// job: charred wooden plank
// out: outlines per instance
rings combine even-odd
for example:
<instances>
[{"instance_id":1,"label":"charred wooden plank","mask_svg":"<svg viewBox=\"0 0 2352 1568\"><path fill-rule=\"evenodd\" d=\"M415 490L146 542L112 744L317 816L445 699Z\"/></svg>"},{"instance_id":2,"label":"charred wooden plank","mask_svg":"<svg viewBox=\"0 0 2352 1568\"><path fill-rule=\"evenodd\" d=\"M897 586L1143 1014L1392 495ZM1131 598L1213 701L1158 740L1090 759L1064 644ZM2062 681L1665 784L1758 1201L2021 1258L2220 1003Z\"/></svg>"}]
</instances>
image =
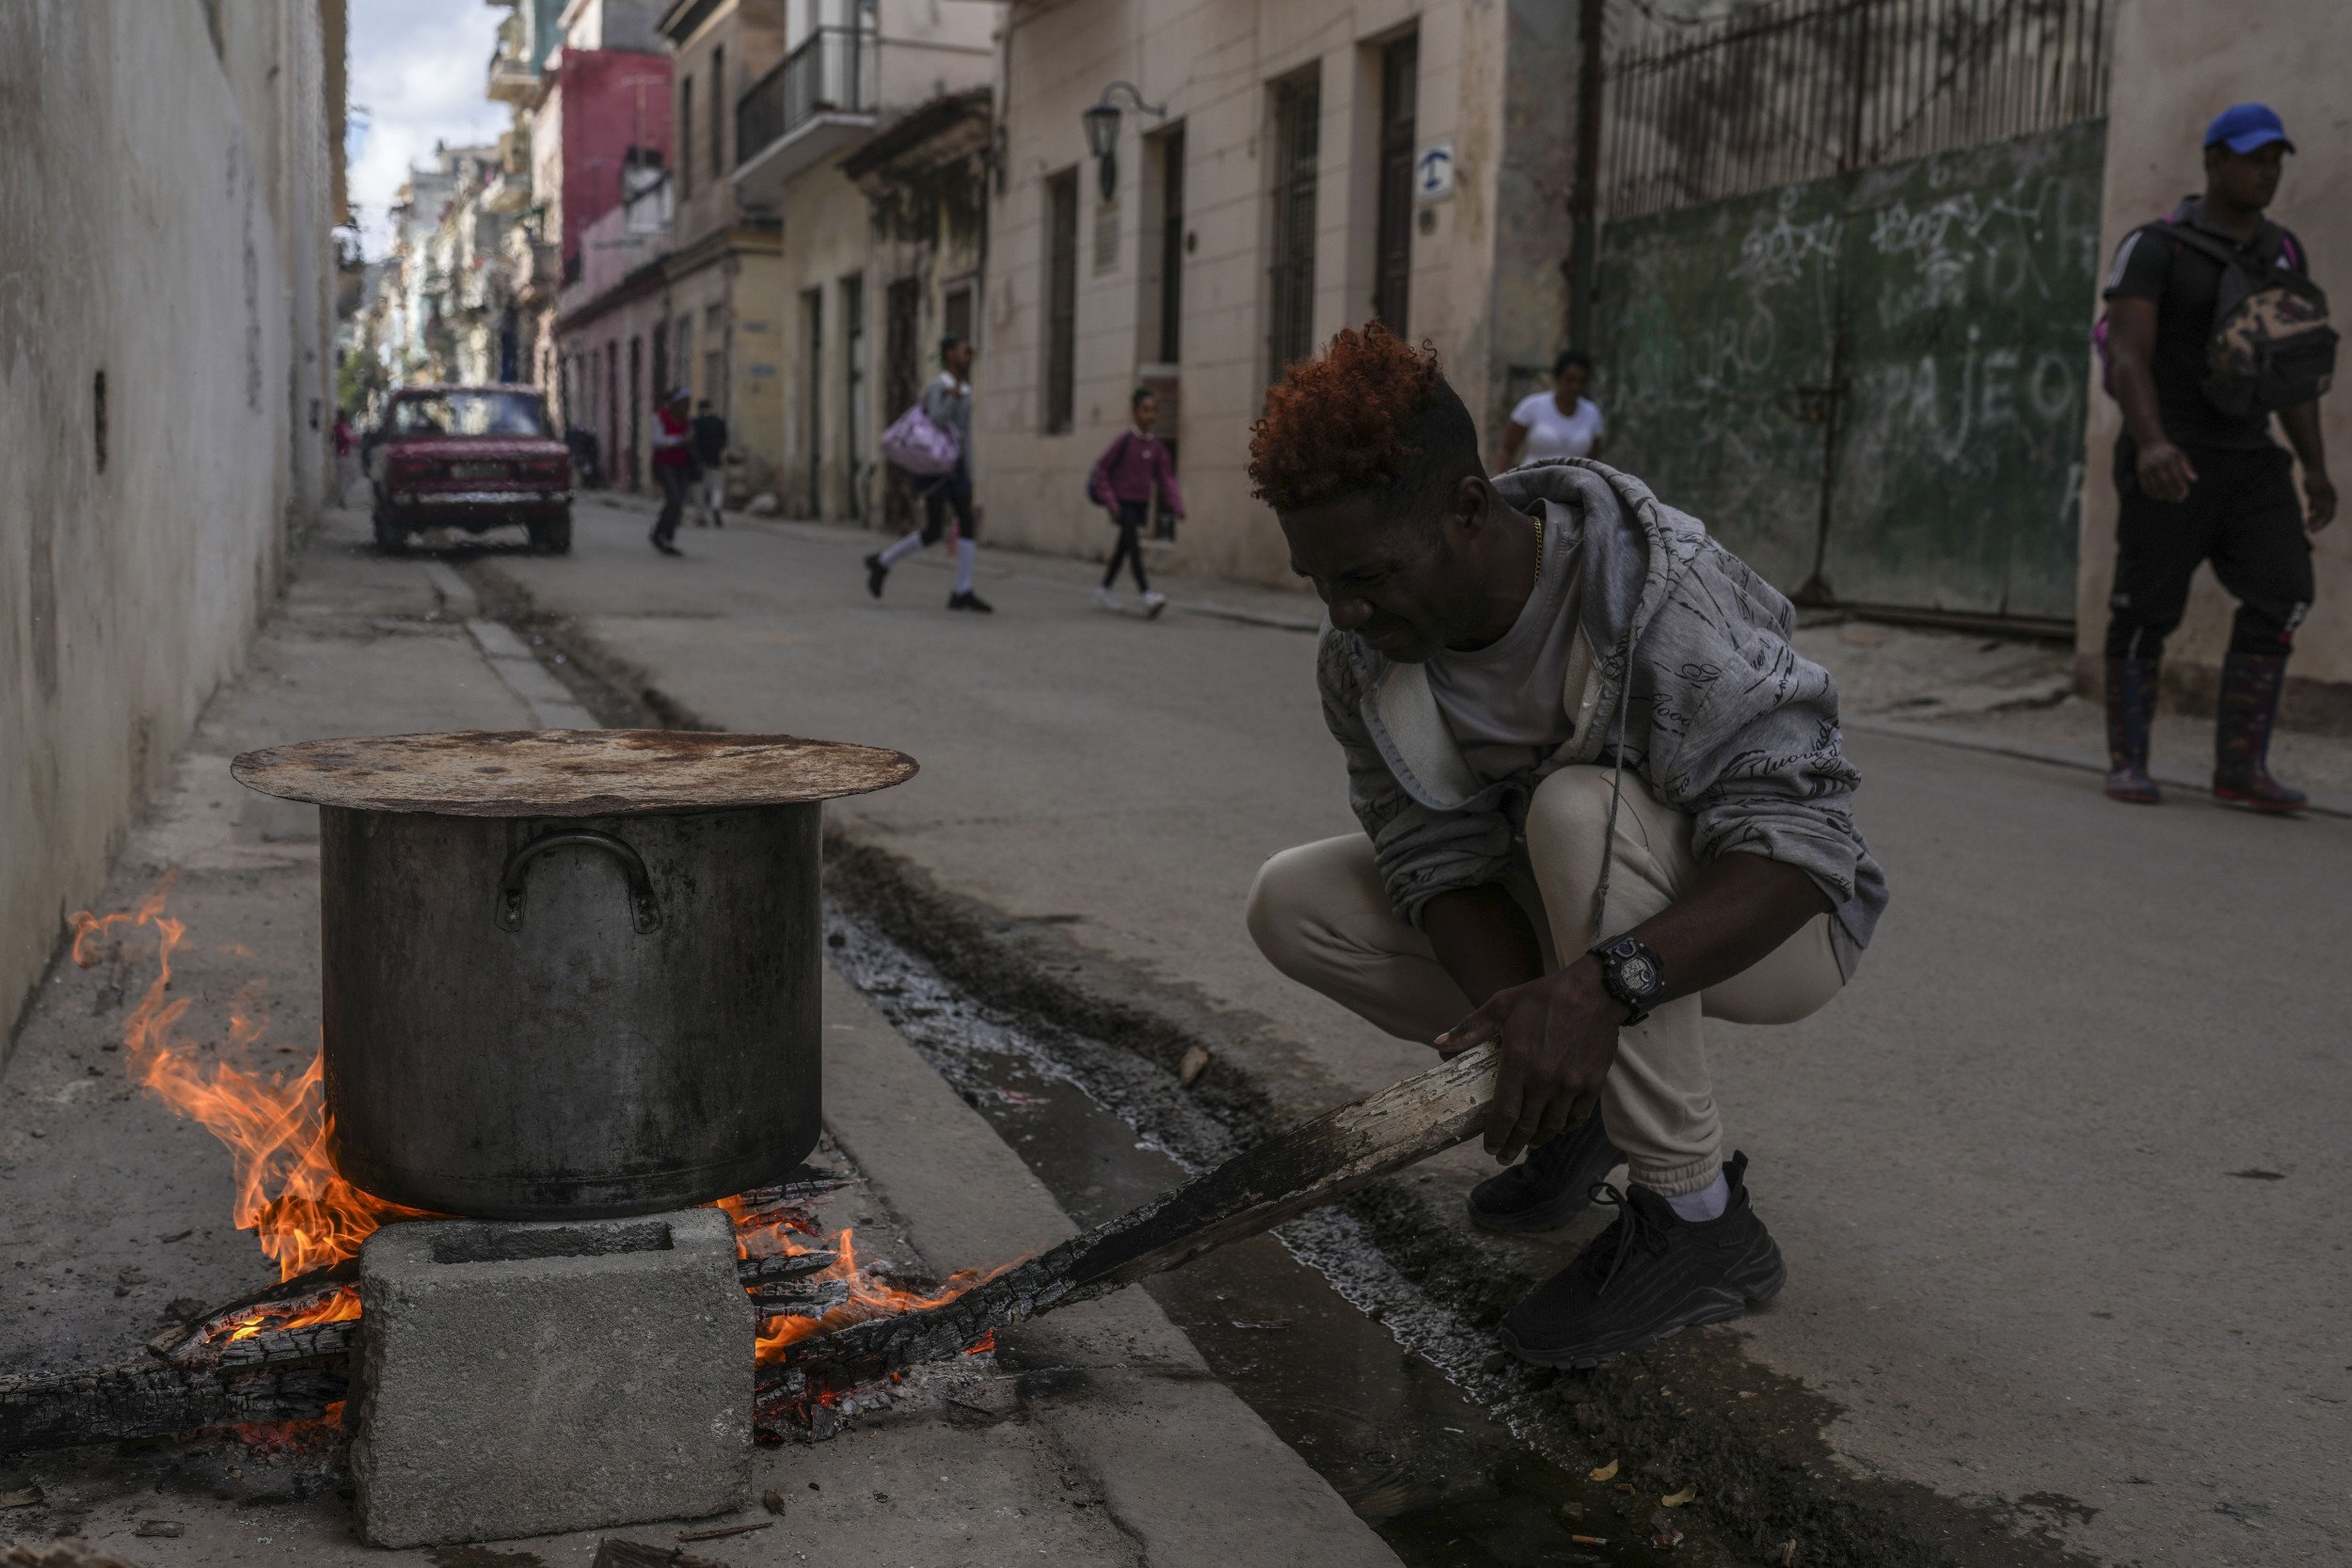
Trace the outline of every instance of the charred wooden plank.
<instances>
[{"instance_id":1,"label":"charred wooden plank","mask_svg":"<svg viewBox=\"0 0 2352 1568\"><path fill-rule=\"evenodd\" d=\"M761 1374L763 1387L838 1391L917 1362L956 1354L992 1332L1048 1310L1089 1300L1252 1235L1477 1134L1493 1090L1496 1049L1488 1044L1418 1076L1295 1127L1151 1202L1014 1266L942 1307L846 1325L811 1338Z\"/></svg>"},{"instance_id":2,"label":"charred wooden plank","mask_svg":"<svg viewBox=\"0 0 2352 1568\"><path fill-rule=\"evenodd\" d=\"M813 1250L794 1255L741 1259L738 1264L739 1278L748 1287L768 1281L793 1279L832 1267L837 1260L837 1254L828 1250Z\"/></svg>"},{"instance_id":3,"label":"charred wooden plank","mask_svg":"<svg viewBox=\"0 0 2352 1568\"><path fill-rule=\"evenodd\" d=\"M184 1326L165 1331L147 1343L151 1354L184 1365L210 1364L217 1359L224 1337L246 1320L261 1315L291 1316L305 1308L320 1306L343 1290L356 1285L359 1274L357 1256L272 1285L210 1310Z\"/></svg>"},{"instance_id":4,"label":"charred wooden plank","mask_svg":"<svg viewBox=\"0 0 2352 1568\"><path fill-rule=\"evenodd\" d=\"M254 1421L315 1418L345 1395L354 1323L344 1323L262 1334L237 1343L237 1360L208 1368L151 1363L88 1369L52 1375L0 1377L0 1452L71 1447Z\"/></svg>"}]
</instances>

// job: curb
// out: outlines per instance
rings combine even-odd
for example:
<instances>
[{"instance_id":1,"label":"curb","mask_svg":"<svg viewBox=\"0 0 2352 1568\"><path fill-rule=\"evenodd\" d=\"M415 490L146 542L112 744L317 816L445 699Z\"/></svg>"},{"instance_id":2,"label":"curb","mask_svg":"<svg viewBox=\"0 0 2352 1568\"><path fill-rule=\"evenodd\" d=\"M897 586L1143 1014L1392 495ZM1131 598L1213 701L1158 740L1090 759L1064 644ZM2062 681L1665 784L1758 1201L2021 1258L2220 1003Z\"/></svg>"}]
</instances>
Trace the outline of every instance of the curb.
<instances>
[{"instance_id":1,"label":"curb","mask_svg":"<svg viewBox=\"0 0 2352 1568\"><path fill-rule=\"evenodd\" d=\"M1935 726L1899 721L1861 717L1843 719L1841 727L1851 733L1876 735L2022 760L2102 777L2106 769L2101 763L2060 750L1965 730L1947 730ZM2209 804L2209 781L2172 771L2152 771L2158 784ZM2316 794L2306 808L2309 815L2352 820L2352 801Z\"/></svg>"}]
</instances>

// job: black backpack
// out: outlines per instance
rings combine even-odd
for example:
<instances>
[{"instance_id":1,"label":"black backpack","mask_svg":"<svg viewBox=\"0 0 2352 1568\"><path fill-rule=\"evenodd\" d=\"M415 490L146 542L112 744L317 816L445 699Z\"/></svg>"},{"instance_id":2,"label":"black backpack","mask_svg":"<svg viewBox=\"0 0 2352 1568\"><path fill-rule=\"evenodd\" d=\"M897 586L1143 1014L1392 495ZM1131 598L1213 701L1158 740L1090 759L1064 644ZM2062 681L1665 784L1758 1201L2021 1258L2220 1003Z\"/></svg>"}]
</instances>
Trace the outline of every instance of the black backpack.
<instances>
[{"instance_id":1,"label":"black backpack","mask_svg":"<svg viewBox=\"0 0 2352 1568\"><path fill-rule=\"evenodd\" d=\"M2297 406L2314 400L2328 390L2335 367L2338 335L2329 324L2326 293L2298 269L2300 259L2290 237L2277 230L2275 244L2260 245L2252 256L2184 222L2167 221L2149 229L2219 261L2223 269L2208 342L2208 368L2201 390L2223 413L2239 418Z\"/></svg>"}]
</instances>

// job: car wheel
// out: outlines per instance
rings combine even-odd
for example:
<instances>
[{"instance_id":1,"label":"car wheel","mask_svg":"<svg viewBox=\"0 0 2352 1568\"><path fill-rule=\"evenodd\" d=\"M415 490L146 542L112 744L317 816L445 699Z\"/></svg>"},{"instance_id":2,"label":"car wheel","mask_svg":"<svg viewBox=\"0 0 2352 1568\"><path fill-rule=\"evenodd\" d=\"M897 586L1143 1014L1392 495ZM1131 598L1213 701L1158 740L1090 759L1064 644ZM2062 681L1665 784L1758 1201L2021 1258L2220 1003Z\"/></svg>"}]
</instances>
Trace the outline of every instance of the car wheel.
<instances>
[{"instance_id":1,"label":"car wheel","mask_svg":"<svg viewBox=\"0 0 2352 1568\"><path fill-rule=\"evenodd\" d=\"M405 531L379 512L373 516L374 545L379 553L389 555L405 554L406 536Z\"/></svg>"},{"instance_id":2,"label":"car wheel","mask_svg":"<svg viewBox=\"0 0 2352 1568\"><path fill-rule=\"evenodd\" d=\"M531 546L536 553L557 555L567 554L571 546L571 518L568 514L561 517L529 525Z\"/></svg>"}]
</instances>

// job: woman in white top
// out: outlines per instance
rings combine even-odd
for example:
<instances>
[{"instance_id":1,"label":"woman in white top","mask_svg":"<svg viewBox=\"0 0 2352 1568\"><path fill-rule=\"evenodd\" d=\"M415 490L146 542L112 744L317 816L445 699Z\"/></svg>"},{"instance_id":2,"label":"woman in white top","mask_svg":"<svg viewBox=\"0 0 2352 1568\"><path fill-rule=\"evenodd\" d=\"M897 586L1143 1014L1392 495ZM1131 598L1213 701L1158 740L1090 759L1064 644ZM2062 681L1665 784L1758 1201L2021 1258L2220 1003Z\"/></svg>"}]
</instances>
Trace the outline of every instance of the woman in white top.
<instances>
[{"instance_id":1,"label":"woman in white top","mask_svg":"<svg viewBox=\"0 0 2352 1568\"><path fill-rule=\"evenodd\" d=\"M1581 350L1563 350L1553 364L1553 390L1532 394L1517 404L1503 435L1495 471L1500 472L1527 462L1565 457L1600 457L1604 423L1598 406L1582 395L1592 374L1592 359Z\"/></svg>"}]
</instances>

